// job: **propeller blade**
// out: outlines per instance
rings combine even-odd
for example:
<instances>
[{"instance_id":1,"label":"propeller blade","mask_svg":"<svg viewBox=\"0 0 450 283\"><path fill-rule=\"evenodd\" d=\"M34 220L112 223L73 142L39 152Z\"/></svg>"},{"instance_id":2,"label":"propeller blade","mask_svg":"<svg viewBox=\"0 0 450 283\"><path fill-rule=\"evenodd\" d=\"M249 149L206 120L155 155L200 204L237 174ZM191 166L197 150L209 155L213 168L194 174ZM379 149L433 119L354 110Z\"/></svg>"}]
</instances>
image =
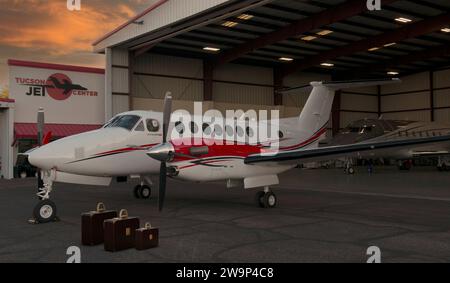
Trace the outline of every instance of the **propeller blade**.
<instances>
[{"instance_id":1,"label":"propeller blade","mask_svg":"<svg viewBox=\"0 0 450 283\"><path fill-rule=\"evenodd\" d=\"M45 121L44 110L43 108L39 108L37 116L37 123L38 145L41 146L43 141L44 131L44 125Z\"/></svg>"},{"instance_id":2,"label":"propeller blade","mask_svg":"<svg viewBox=\"0 0 450 283\"><path fill-rule=\"evenodd\" d=\"M167 171L167 166L165 162L161 162L160 171L159 193L159 211L162 211L164 203L166 189Z\"/></svg>"},{"instance_id":3,"label":"propeller blade","mask_svg":"<svg viewBox=\"0 0 450 283\"><path fill-rule=\"evenodd\" d=\"M167 138L168 130L170 122L172 110L172 93L167 91L164 102L163 115L163 143L165 143L167 142Z\"/></svg>"}]
</instances>

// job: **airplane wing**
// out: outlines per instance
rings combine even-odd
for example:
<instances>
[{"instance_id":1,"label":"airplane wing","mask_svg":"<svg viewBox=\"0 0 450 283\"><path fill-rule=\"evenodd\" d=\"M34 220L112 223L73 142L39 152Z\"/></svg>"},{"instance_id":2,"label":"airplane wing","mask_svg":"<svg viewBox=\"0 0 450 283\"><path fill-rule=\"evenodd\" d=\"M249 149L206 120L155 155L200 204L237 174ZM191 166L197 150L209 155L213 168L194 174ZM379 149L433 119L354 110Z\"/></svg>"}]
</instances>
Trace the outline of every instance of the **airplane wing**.
<instances>
[{"instance_id":1,"label":"airplane wing","mask_svg":"<svg viewBox=\"0 0 450 283\"><path fill-rule=\"evenodd\" d=\"M450 145L450 135L445 136L410 139L379 142L359 143L349 145L325 147L305 150L282 151L275 153L267 153L251 155L244 160L245 164L270 163L280 163L295 164L321 161L345 157L349 157L370 158L374 155L386 155L395 151L407 149L412 150L426 146L437 146L446 144Z\"/></svg>"}]
</instances>

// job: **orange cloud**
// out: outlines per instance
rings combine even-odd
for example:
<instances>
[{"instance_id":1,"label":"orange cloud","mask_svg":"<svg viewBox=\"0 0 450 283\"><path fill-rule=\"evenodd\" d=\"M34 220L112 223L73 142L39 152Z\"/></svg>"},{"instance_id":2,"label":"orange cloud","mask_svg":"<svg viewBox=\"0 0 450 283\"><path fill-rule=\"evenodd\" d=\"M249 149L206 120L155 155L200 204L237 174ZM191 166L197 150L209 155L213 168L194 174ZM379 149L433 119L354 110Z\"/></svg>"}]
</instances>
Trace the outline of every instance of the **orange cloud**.
<instances>
[{"instance_id":1,"label":"orange cloud","mask_svg":"<svg viewBox=\"0 0 450 283\"><path fill-rule=\"evenodd\" d=\"M135 10L126 4L121 3L112 7L109 5L99 5L95 6L86 1L82 1L82 11L67 11L66 1L15 0L11 1L0 0L1 9L3 10L0 16L0 45L5 45L23 48L45 49L49 54L56 55L70 54L74 52L87 51L91 51L91 43L96 39L119 25L135 14Z\"/></svg>"}]
</instances>

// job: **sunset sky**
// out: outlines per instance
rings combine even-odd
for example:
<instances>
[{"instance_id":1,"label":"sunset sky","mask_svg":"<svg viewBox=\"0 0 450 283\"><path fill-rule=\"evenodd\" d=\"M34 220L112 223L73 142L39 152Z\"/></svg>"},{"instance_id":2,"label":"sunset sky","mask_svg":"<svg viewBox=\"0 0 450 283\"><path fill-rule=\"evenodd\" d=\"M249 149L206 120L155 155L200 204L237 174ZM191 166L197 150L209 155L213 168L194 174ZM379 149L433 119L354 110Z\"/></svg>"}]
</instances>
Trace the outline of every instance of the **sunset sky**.
<instances>
[{"instance_id":1,"label":"sunset sky","mask_svg":"<svg viewBox=\"0 0 450 283\"><path fill-rule=\"evenodd\" d=\"M95 40L124 22L139 12L150 6L156 0L81 0L81 11L68 11L66 0L0 0L0 86L8 83L8 76L7 59L14 59L98 67L104 67L104 56L92 53L92 44Z\"/></svg>"}]
</instances>

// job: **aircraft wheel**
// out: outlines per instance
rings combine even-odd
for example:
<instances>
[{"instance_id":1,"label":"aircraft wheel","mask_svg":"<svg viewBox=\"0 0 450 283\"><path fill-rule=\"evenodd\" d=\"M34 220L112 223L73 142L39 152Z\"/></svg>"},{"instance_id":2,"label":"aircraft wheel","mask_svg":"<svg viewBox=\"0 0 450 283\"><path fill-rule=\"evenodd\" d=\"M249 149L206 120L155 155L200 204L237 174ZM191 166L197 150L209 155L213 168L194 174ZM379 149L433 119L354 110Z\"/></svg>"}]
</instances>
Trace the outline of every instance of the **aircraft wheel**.
<instances>
[{"instance_id":1,"label":"aircraft wheel","mask_svg":"<svg viewBox=\"0 0 450 283\"><path fill-rule=\"evenodd\" d=\"M149 199L151 196L151 188L149 186L145 185L141 187L140 188L139 192L140 198L145 199Z\"/></svg>"},{"instance_id":2,"label":"aircraft wheel","mask_svg":"<svg viewBox=\"0 0 450 283\"><path fill-rule=\"evenodd\" d=\"M264 191L260 191L256 193L255 198L255 202L258 207L263 208L265 207L263 200L265 193Z\"/></svg>"},{"instance_id":3,"label":"aircraft wheel","mask_svg":"<svg viewBox=\"0 0 450 283\"><path fill-rule=\"evenodd\" d=\"M141 185L137 185L134 187L134 191L133 189L134 196L136 199L140 199L141 197L140 198L140 193Z\"/></svg>"},{"instance_id":4,"label":"aircraft wheel","mask_svg":"<svg viewBox=\"0 0 450 283\"><path fill-rule=\"evenodd\" d=\"M276 195L272 192L267 192L263 197L263 203L265 208L274 208L276 206L277 202L277 200Z\"/></svg>"},{"instance_id":5,"label":"aircraft wheel","mask_svg":"<svg viewBox=\"0 0 450 283\"><path fill-rule=\"evenodd\" d=\"M355 174L355 169L353 167L349 167L351 168L348 168L348 174L352 175Z\"/></svg>"},{"instance_id":6,"label":"aircraft wheel","mask_svg":"<svg viewBox=\"0 0 450 283\"><path fill-rule=\"evenodd\" d=\"M48 223L56 220L56 216L57 210L55 203L50 200L46 200L40 201L35 207L33 213L34 218L35 218L38 223Z\"/></svg>"}]
</instances>

